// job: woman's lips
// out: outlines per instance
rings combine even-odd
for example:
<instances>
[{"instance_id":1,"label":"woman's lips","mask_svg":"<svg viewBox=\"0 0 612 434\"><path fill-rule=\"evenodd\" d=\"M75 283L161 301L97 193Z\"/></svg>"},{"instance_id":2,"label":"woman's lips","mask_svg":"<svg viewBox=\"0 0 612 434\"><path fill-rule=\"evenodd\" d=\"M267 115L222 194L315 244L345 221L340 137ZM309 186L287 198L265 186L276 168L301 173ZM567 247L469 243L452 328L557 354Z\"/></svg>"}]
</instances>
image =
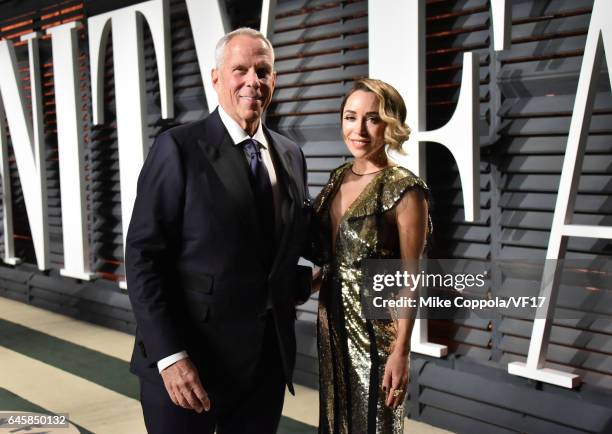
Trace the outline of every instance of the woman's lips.
<instances>
[{"instance_id":1,"label":"woman's lips","mask_svg":"<svg viewBox=\"0 0 612 434\"><path fill-rule=\"evenodd\" d=\"M370 142L371 141L363 140L350 139L351 144L356 147L358 147L358 148L367 146Z\"/></svg>"}]
</instances>

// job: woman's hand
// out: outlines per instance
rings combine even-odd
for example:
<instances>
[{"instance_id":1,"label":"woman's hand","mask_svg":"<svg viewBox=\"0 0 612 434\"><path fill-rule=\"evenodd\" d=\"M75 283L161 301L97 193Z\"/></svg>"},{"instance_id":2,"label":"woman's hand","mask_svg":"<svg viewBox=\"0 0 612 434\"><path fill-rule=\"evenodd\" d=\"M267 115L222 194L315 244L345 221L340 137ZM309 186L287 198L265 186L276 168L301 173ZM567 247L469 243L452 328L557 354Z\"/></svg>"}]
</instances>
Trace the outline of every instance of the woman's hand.
<instances>
[{"instance_id":1,"label":"woman's hand","mask_svg":"<svg viewBox=\"0 0 612 434\"><path fill-rule=\"evenodd\" d=\"M386 393L385 405L393 409L403 404L406 395L409 376L409 352L404 351L403 348L396 348L389 356L386 363L383 381L382 385L383 389Z\"/></svg>"}]
</instances>

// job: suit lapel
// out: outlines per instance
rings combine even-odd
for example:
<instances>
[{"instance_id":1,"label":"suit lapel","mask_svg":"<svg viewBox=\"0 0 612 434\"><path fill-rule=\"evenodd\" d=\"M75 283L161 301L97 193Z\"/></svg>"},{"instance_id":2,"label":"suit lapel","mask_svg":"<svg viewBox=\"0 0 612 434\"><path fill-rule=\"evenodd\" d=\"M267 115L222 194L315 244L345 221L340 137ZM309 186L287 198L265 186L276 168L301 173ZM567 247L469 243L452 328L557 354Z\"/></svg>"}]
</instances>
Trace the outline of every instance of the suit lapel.
<instances>
[{"instance_id":1,"label":"suit lapel","mask_svg":"<svg viewBox=\"0 0 612 434\"><path fill-rule=\"evenodd\" d=\"M257 226L258 220L254 198L249 179L249 169L243 150L234 145L221 120L217 109L206 119L206 126L205 137L198 139L198 145L215 171L219 179L227 190L230 200L242 205L244 221L254 225L254 229L249 232L253 238L252 242L257 246L271 242L263 239L261 232ZM292 155L280 138L278 139L264 127L264 131L274 154L274 162L277 175L277 181L283 185L281 201L280 223L282 227L281 233L277 246L276 253L270 273L275 273L282 262L296 219L297 204L299 197L297 190L298 183L293 174L292 163ZM263 255L257 255L259 260L263 263Z\"/></svg>"},{"instance_id":2,"label":"suit lapel","mask_svg":"<svg viewBox=\"0 0 612 434\"><path fill-rule=\"evenodd\" d=\"M225 199L241 205L242 214L241 218L245 223L257 226L258 218L251 185L249 179L248 165L243 151L239 146L235 146L224 126L216 109L207 120L206 138L198 139L198 145L205 155L228 194L229 198ZM264 242L260 231L256 229L248 231L253 238L253 242L257 245ZM257 256L263 262L263 258Z\"/></svg>"}]
</instances>

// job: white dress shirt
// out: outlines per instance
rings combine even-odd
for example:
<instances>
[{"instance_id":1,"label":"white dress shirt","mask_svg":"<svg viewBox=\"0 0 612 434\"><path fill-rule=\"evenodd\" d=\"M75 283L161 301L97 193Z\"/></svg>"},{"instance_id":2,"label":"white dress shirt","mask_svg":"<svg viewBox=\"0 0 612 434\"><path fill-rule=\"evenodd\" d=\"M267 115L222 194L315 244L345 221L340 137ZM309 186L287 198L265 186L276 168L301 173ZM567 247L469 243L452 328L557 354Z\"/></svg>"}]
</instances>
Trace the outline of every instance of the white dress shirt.
<instances>
[{"instance_id":1,"label":"white dress shirt","mask_svg":"<svg viewBox=\"0 0 612 434\"><path fill-rule=\"evenodd\" d=\"M280 227L279 223L280 213L280 189L277 180L276 171L273 164L268 141L263 131L261 119L258 128L252 137L248 135L234 119L229 116L221 106L218 106L218 110L221 120L236 147L245 140L251 138L257 141L260 145L260 150L263 162L268 172L272 189L275 214L275 230L278 237ZM180 360L189 357L187 351L181 351L161 359L157 362L157 366L160 373L166 368ZM245 151L245 157L248 162L248 157Z\"/></svg>"}]
</instances>

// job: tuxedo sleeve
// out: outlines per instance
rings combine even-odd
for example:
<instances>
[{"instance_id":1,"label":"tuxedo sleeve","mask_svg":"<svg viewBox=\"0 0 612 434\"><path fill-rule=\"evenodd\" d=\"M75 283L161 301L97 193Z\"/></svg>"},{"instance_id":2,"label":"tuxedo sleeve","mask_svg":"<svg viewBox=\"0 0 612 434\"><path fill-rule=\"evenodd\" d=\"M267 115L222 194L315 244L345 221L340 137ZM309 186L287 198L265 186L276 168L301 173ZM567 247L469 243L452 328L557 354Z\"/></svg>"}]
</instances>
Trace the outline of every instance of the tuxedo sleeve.
<instances>
[{"instance_id":1,"label":"tuxedo sleeve","mask_svg":"<svg viewBox=\"0 0 612 434\"><path fill-rule=\"evenodd\" d=\"M304 197L304 202L302 205L302 213L304 214L306 225L306 235L301 246L301 254L300 256L312 262L313 253L312 250L312 243L309 237L312 230L311 228L313 217L313 213L312 200L310 194L308 182L308 174L305 156L301 148L299 148L302 165L302 173Z\"/></svg>"},{"instance_id":2,"label":"tuxedo sleeve","mask_svg":"<svg viewBox=\"0 0 612 434\"><path fill-rule=\"evenodd\" d=\"M126 239L126 271L129 297L131 301L139 332L143 339L147 352L153 363L186 348L180 330L174 300L178 299L177 295L172 293L171 283L175 274L174 268L180 245L182 214L184 200L185 180L184 171L178 146L170 133L166 132L158 136L146 159L138 179L137 193Z\"/></svg>"},{"instance_id":3,"label":"tuxedo sleeve","mask_svg":"<svg viewBox=\"0 0 612 434\"><path fill-rule=\"evenodd\" d=\"M310 196L307 177L307 169L305 157L301 148L298 148L300 152L302 173L302 177L301 181L304 194L304 200L301 211L304 215L305 226L304 229L304 234L300 250L300 257L309 261L312 256L310 240L308 236L310 232L310 227L312 216L312 209ZM310 298L312 289L312 267L303 265L302 266L299 260L296 269L297 285L295 305L303 304Z\"/></svg>"}]
</instances>

